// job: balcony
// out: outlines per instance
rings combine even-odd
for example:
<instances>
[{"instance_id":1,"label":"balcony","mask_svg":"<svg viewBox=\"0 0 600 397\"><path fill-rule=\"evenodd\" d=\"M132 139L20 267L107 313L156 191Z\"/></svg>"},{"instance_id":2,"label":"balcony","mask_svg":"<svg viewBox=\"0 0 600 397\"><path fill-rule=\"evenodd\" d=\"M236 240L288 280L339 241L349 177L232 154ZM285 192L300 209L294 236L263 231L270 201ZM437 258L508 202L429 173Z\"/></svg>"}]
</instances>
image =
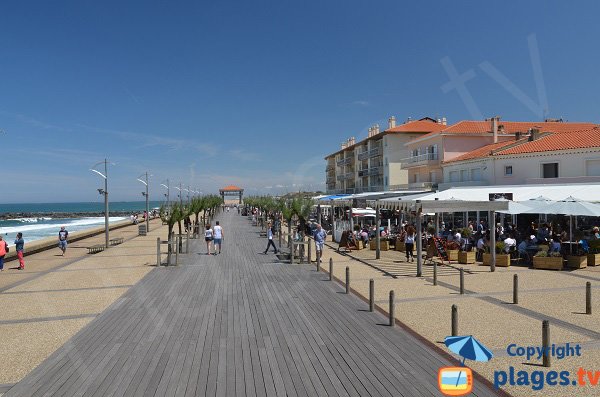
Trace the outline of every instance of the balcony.
<instances>
[{"instance_id":1,"label":"balcony","mask_svg":"<svg viewBox=\"0 0 600 397\"><path fill-rule=\"evenodd\" d=\"M438 153L426 153L417 156L413 156L403 160L401 166L402 169L412 168L415 167L428 166L439 165L440 162Z\"/></svg>"},{"instance_id":2,"label":"balcony","mask_svg":"<svg viewBox=\"0 0 600 397\"><path fill-rule=\"evenodd\" d=\"M354 156L350 156L352 157L347 157L343 159L338 160L336 163L339 167L340 166L351 164L354 162Z\"/></svg>"},{"instance_id":3,"label":"balcony","mask_svg":"<svg viewBox=\"0 0 600 397\"><path fill-rule=\"evenodd\" d=\"M382 149L381 147L377 147L372 149L369 151L369 157L376 157L382 155Z\"/></svg>"},{"instance_id":4,"label":"balcony","mask_svg":"<svg viewBox=\"0 0 600 397\"><path fill-rule=\"evenodd\" d=\"M335 164L328 164L326 167L326 172L334 171L335 169Z\"/></svg>"},{"instance_id":5,"label":"balcony","mask_svg":"<svg viewBox=\"0 0 600 397\"><path fill-rule=\"evenodd\" d=\"M359 177L370 176L375 176L380 174L380 170L382 170L381 166L373 166L375 167L370 167L366 169L360 170L358 171L358 175Z\"/></svg>"},{"instance_id":6,"label":"balcony","mask_svg":"<svg viewBox=\"0 0 600 397\"><path fill-rule=\"evenodd\" d=\"M355 178L354 177L354 172L346 172L348 173L341 174L336 177L337 181L342 181Z\"/></svg>"},{"instance_id":7,"label":"balcony","mask_svg":"<svg viewBox=\"0 0 600 397\"><path fill-rule=\"evenodd\" d=\"M369 151L367 150L363 151L358 153L358 160L361 161L369 158Z\"/></svg>"}]
</instances>

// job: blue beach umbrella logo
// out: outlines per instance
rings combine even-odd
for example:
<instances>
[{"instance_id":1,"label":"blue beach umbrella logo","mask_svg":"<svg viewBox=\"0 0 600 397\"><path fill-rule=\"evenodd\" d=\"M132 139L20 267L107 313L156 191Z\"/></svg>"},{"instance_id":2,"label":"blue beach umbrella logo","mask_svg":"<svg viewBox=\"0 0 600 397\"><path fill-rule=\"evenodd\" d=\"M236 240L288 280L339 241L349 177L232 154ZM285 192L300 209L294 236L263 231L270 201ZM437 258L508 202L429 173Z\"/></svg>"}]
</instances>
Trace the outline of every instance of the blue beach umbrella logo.
<instances>
[{"instance_id":1,"label":"blue beach umbrella logo","mask_svg":"<svg viewBox=\"0 0 600 397\"><path fill-rule=\"evenodd\" d=\"M440 368L438 375L439 387L442 392L447 395L456 396L468 394L471 391L473 379L471 369L464 366L467 359L475 361L486 362L492 359L493 355L491 351L480 342L472 336L451 336L445 338L444 344L454 353L462 357L462 367L448 367Z\"/></svg>"},{"instance_id":2,"label":"blue beach umbrella logo","mask_svg":"<svg viewBox=\"0 0 600 397\"><path fill-rule=\"evenodd\" d=\"M452 336L446 337L444 343L453 353L460 355L463 359L462 365L464 365L466 359L483 362L487 362L493 358L492 352L474 337L470 335L471 336Z\"/></svg>"}]
</instances>

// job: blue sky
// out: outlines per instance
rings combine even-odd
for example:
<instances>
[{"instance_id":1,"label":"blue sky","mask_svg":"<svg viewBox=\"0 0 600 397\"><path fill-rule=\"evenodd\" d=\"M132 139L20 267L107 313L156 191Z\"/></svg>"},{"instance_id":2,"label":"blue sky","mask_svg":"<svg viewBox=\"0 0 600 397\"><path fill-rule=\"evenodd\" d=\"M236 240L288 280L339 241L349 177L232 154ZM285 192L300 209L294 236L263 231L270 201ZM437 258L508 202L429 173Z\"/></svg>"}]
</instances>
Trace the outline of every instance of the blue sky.
<instances>
[{"instance_id":1,"label":"blue sky","mask_svg":"<svg viewBox=\"0 0 600 397\"><path fill-rule=\"evenodd\" d=\"M97 201L101 179L89 171L90 166L106 157L116 164L109 169L111 200L138 200L143 186L134 180L147 169L152 173L151 197L160 200L162 192L156 186L168 178L210 193L227 184L239 184L250 194L321 188L324 177L324 156L338 149L340 142L351 136L364 137L370 124L385 125L390 114L401 121L409 117L446 117L449 122L498 115L505 120L541 120L544 116L598 122L598 54L593 50L600 33L596 20L600 6L593 1L572 3L555 1L508 2L442 1L407 2L393 1L125 1L4 1L0 3L0 159L4 183L0 202ZM468 78L461 93L449 86L451 67Z\"/></svg>"}]
</instances>

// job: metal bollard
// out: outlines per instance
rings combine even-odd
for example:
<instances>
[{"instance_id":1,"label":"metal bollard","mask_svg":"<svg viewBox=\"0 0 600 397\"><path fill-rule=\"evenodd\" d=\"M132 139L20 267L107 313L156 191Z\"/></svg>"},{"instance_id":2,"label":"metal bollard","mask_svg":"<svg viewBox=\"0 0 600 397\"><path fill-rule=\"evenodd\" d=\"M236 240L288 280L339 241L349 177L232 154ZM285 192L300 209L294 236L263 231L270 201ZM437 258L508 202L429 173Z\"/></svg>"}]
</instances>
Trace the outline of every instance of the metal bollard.
<instances>
[{"instance_id":1,"label":"metal bollard","mask_svg":"<svg viewBox=\"0 0 600 397\"><path fill-rule=\"evenodd\" d=\"M374 281L375 280L371 279L369 281L369 311L372 312L374 311Z\"/></svg>"},{"instance_id":2,"label":"metal bollard","mask_svg":"<svg viewBox=\"0 0 600 397\"><path fill-rule=\"evenodd\" d=\"M458 334L458 314L457 307L454 303L452 306L451 319L451 336L457 336Z\"/></svg>"},{"instance_id":3,"label":"metal bollard","mask_svg":"<svg viewBox=\"0 0 600 397\"><path fill-rule=\"evenodd\" d=\"M460 293L461 295L464 294L464 268L460 268Z\"/></svg>"},{"instance_id":4,"label":"metal bollard","mask_svg":"<svg viewBox=\"0 0 600 397\"><path fill-rule=\"evenodd\" d=\"M513 277L513 304L518 304L518 276L516 273Z\"/></svg>"},{"instance_id":5,"label":"metal bollard","mask_svg":"<svg viewBox=\"0 0 600 397\"><path fill-rule=\"evenodd\" d=\"M333 260L331 257L329 260L329 281L332 281L333 275Z\"/></svg>"},{"instance_id":6,"label":"metal bollard","mask_svg":"<svg viewBox=\"0 0 600 397\"><path fill-rule=\"evenodd\" d=\"M433 284L434 286L437 285L437 263L434 263L433 268Z\"/></svg>"},{"instance_id":7,"label":"metal bollard","mask_svg":"<svg viewBox=\"0 0 600 397\"><path fill-rule=\"evenodd\" d=\"M394 327L395 325L395 312L394 314L395 308L395 294L393 290L392 289L389 293L389 326Z\"/></svg>"},{"instance_id":8,"label":"metal bollard","mask_svg":"<svg viewBox=\"0 0 600 397\"><path fill-rule=\"evenodd\" d=\"M550 351L550 334L549 321L545 319L542 324L542 346L544 350L543 359L543 366L547 368L551 366Z\"/></svg>"},{"instance_id":9,"label":"metal bollard","mask_svg":"<svg viewBox=\"0 0 600 397\"><path fill-rule=\"evenodd\" d=\"M348 294L349 294L350 286L350 270L348 266L346 268L346 278L345 293Z\"/></svg>"},{"instance_id":10,"label":"metal bollard","mask_svg":"<svg viewBox=\"0 0 600 397\"><path fill-rule=\"evenodd\" d=\"M592 314L592 295L591 282L586 282L586 312L587 316Z\"/></svg>"},{"instance_id":11,"label":"metal bollard","mask_svg":"<svg viewBox=\"0 0 600 397\"><path fill-rule=\"evenodd\" d=\"M160 266L161 264L161 251L160 247L161 241L160 237L157 237L157 266Z\"/></svg>"},{"instance_id":12,"label":"metal bollard","mask_svg":"<svg viewBox=\"0 0 600 397\"><path fill-rule=\"evenodd\" d=\"M175 245L176 251L175 260L175 265L178 265L179 249L179 242L180 236L175 236Z\"/></svg>"}]
</instances>

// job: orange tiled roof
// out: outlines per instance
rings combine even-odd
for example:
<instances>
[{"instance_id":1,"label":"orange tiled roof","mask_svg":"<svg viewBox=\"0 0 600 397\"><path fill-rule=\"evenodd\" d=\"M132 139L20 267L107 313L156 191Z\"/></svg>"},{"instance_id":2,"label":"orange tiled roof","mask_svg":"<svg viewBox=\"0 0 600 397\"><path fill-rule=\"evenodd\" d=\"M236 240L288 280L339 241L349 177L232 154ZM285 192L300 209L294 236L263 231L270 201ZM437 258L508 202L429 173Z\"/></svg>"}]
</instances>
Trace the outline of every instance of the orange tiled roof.
<instances>
[{"instance_id":1,"label":"orange tiled roof","mask_svg":"<svg viewBox=\"0 0 600 397\"><path fill-rule=\"evenodd\" d=\"M442 124L435 122L424 120L415 120L402 124L390 129L385 130L384 132L428 132L440 131L447 127L447 125Z\"/></svg>"},{"instance_id":2,"label":"orange tiled roof","mask_svg":"<svg viewBox=\"0 0 600 397\"><path fill-rule=\"evenodd\" d=\"M448 163L458 161L468 160L487 157L491 155L492 151L504 148L511 145L517 144L517 141L512 140L510 141L504 141L496 143L489 144L476 149L459 156L450 160L444 161L444 163ZM528 139L523 139L519 141L525 141Z\"/></svg>"},{"instance_id":3,"label":"orange tiled roof","mask_svg":"<svg viewBox=\"0 0 600 397\"><path fill-rule=\"evenodd\" d=\"M587 148L600 148L600 128L596 127L592 129L582 131L554 134L537 139L531 142L526 142L523 144L503 150L497 153L498 155L513 154L520 154L541 152L559 150L580 149Z\"/></svg>"},{"instance_id":4,"label":"orange tiled roof","mask_svg":"<svg viewBox=\"0 0 600 397\"><path fill-rule=\"evenodd\" d=\"M513 134L517 132L525 132L534 127L539 128L541 132L551 132L560 133L578 131L590 129L599 125L587 122L522 122L504 121L500 120L498 125L504 127L504 131L499 134ZM421 137L419 139L427 138L441 134L474 134L491 133L491 121L481 121L463 120L452 125L440 131L432 132Z\"/></svg>"},{"instance_id":5,"label":"orange tiled roof","mask_svg":"<svg viewBox=\"0 0 600 397\"><path fill-rule=\"evenodd\" d=\"M581 131L556 133L546 135L538 138L531 142L526 138L516 141L506 141L487 145L480 148L464 154L445 163L483 158L491 156L510 155L536 153L550 151L575 149L596 148L600 148L600 127L594 127L594 128Z\"/></svg>"},{"instance_id":6,"label":"orange tiled roof","mask_svg":"<svg viewBox=\"0 0 600 397\"><path fill-rule=\"evenodd\" d=\"M220 191L240 191L244 189L238 187L234 185L230 185L220 189Z\"/></svg>"}]
</instances>

